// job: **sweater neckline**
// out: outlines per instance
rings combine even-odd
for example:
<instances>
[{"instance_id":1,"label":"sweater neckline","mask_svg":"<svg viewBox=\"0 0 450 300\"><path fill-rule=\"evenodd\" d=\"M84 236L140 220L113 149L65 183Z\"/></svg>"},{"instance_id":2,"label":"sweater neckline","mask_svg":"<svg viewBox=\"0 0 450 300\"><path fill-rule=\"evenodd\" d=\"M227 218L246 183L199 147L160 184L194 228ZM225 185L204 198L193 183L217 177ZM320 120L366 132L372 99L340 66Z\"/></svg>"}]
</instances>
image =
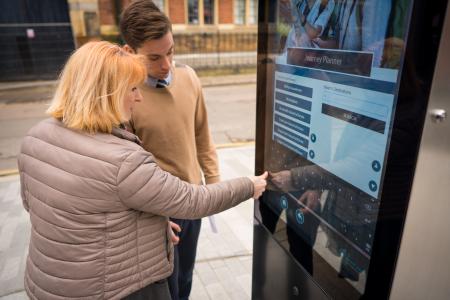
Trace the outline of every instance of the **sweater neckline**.
<instances>
[{"instance_id":1,"label":"sweater neckline","mask_svg":"<svg viewBox=\"0 0 450 300\"><path fill-rule=\"evenodd\" d=\"M164 93L172 89L176 81L175 67L175 63L173 63L173 65L171 67L171 81L169 85L165 87L159 88L150 86L145 83L141 84L141 88L142 86L144 90L160 93Z\"/></svg>"}]
</instances>

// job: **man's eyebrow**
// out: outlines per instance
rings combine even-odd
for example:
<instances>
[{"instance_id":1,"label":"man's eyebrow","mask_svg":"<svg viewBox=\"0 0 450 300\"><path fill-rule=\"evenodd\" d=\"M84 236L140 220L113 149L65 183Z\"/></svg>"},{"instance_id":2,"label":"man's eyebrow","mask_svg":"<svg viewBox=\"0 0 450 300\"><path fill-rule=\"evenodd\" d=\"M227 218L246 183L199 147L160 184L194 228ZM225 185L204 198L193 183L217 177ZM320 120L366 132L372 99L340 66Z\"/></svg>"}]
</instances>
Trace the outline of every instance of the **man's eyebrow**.
<instances>
[{"instance_id":1,"label":"man's eyebrow","mask_svg":"<svg viewBox=\"0 0 450 300\"><path fill-rule=\"evenodd\" d=\"M158 54L154 54L150 53L150 54L145 55L150 58L158 58L162 56L163 55ZM168 53L172 52L174 50L174 46L172 45L167 52Z\"/></svg>"}]
</instances>

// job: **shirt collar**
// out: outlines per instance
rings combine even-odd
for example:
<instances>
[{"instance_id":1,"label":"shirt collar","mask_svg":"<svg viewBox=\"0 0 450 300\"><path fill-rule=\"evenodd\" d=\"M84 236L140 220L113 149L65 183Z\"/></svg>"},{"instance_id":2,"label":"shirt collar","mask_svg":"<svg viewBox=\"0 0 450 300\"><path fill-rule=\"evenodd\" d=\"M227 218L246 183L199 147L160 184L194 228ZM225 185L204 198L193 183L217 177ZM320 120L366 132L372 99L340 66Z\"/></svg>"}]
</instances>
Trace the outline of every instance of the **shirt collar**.
<instances>
[{"instance_id":1,"label":"shirt collar","mask_svg":"<svg viewBox=\"0 0 450 300\"><path fill-rule=\"evenodd\" d=\"M148 76L146 82L147 85L151 87L156 88L158 81L159 80L150 76ZM167 85L170 85L172 80L172 73L170 70L168 76L164 79L167 83Z\"/></svg>"}]
</instances>

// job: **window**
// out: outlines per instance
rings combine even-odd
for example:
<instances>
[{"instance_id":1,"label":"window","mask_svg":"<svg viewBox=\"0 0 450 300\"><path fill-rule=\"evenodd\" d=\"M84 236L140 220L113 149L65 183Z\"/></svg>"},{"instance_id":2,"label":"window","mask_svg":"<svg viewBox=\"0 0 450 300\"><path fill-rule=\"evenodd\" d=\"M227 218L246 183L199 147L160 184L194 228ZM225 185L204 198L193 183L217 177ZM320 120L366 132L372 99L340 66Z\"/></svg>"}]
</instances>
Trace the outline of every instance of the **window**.
<instances>
[{"instance_id":1,"label":"window","mask_svg":"<svg viewBox=\"0 0 450 300\"><path fill-rule=\"evenodd\" d=\"M246 24L245 23L245 0L235 0L234 3L234 23L240 25Z\"/></svg>"},{"instance_id":2,"label":"window","mask_svg":"<svg viewBox=\"0 0 450 300\"><path fill-rule=\"evenodd\" d=\"M198 0L188 0L188 23L191 24L199 24L198 11Z\"/></svg>"},{"instance_id":3,"label":"window","mask_svg":"<svg viewBox=\"0 0 450 300\"><path fill-rule=\"evenodd\" d=\"M203 6L204 12L204 24L214 24L214 0L203 0L204 2L203 1L204 8Z\"/></svg>"},{"instance_id":4,"label":"window","mask_svg":"<svg viewBox=\"0 0 450 300\"><path fill-rule=\"evenodd\" d=\"M258 20L258 0L248 0L250 1L249 10L249 17L248 24L257 24Z\"/></svg>"},{"instance_id":5,"label":"window","mask_svg":"<svg viewBox=\"0 0 450 300\"><path fill-rule=\"evenodd\" d=\"M234 0L234 24L242 25L247 24L257 24L258 4L258 0Z\"/></svg>"}]
</instances>

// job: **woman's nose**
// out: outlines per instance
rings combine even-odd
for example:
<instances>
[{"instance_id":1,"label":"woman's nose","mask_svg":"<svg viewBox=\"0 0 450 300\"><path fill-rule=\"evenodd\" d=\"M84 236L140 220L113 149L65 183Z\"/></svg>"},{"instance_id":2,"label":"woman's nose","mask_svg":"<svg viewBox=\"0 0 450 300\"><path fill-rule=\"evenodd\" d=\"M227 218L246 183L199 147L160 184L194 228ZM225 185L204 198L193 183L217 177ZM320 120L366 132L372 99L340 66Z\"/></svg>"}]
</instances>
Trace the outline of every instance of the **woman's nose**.
<instances>
[{"instance_id":1,"label":"woman's nose","mask_svg":"<svg viewBox=\"0 0 450 300\"><path fill-rule=\"evenodd\" d=\"M139 89L137 89L135 96L135 102L141 102L143 98L141 93Z\"/></svg>"}]
</instances>

